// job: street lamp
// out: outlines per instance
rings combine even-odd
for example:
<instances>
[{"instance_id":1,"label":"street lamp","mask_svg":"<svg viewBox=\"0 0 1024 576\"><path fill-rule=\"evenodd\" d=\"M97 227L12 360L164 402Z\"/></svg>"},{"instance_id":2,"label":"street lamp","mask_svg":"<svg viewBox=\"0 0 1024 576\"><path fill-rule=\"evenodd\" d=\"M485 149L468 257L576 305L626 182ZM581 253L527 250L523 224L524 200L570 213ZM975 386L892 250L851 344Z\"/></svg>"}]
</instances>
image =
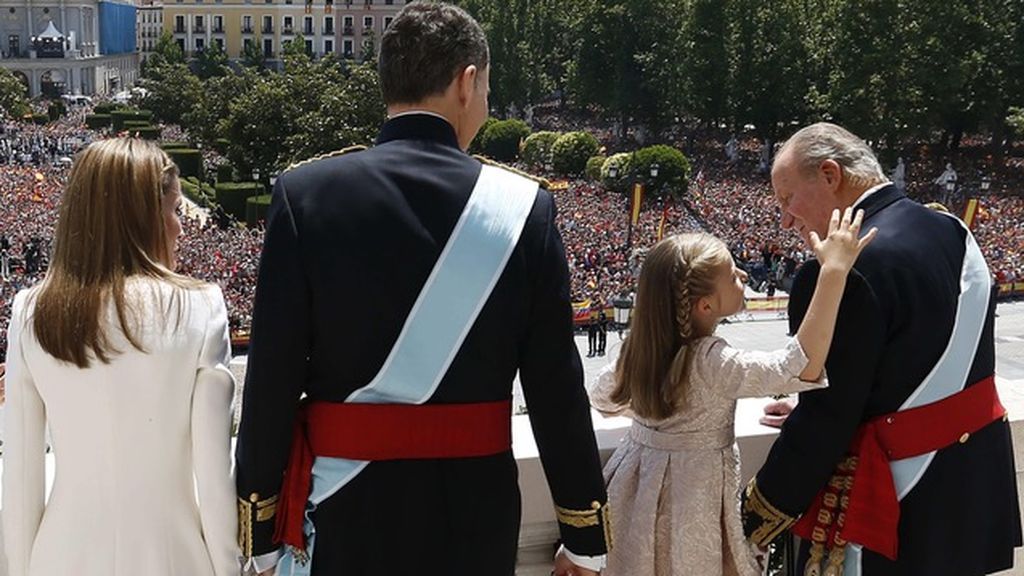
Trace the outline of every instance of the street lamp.
<instances>
[{"instance_id":1,"label":"street lamp","mask_svg":"<svg viewBox=\"0 0 1024 576\"><path fill-rule=\"evenodd\" d=\"M270 187L273 188L279 175L277 172L275 172L271 174L269 179Z\"/></svg>"},{"instance_id":2,"label":"street lamp","mask_svg":"<svg viewBox=\"0 0 1024 576\"><path fill-rule=\"evenodd\" d=\"M657 178L659 174L660 166L656 163L655 163L650 166L650 176L652 180Z\"/></svg>"},{"instance_id":3,"label":"street lamp","mask_svg":"<svg viewBox=\"0 0 1024 576\"><path fill-rule=\"evenodd\" d=\"M627 297L621 297L613 300L614 314L614 320L617 326L619 336L621 341L624 328L628 325L630 317L630 313L633 303L631 299Z\"/></svg>"},{"instance_id":4,"label":"street lamp","mask_svg":"<svg viewBox=\"0 0 1024 576\"><path fill-rule=\"evenodd\" d=\"M991 184L991 178L987 175L982 178L981 183L981 191L986 194L990 190Z\"/></svg>"},{"instance_id":5,"label":"street lamp","mask_svg":"<svg viewBox=\"0 0 1024 576\"><path fill-rule=\"evenodd\" d=\"M618 175L618 167L616 164L612 164L609 168L608 171L608 175L610 179L616 179Z\"/></svg>"},{"instance_id":6,"label":"street lamp","mask_svg":"<svg viewBox=\"0 0 1024 576\"><path fill-rule=\"evenodd\" d=\"M258 169L254 169L252 172L252 177L254 182L260 182L260 177L261 175Z\"/></svg>"}]
</instances>

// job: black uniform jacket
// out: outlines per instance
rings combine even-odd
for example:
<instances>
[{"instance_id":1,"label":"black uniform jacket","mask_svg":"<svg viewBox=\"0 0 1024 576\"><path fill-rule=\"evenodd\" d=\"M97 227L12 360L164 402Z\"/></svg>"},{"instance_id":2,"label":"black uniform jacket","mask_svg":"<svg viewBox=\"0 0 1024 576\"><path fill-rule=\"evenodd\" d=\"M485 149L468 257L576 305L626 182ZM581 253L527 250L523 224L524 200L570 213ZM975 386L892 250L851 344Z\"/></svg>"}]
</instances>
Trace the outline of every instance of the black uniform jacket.
<instances>
[{"instance_id":1,"label":"black uniform jacket","mask_svg":"<svg viewBox=\"0 0 1024 576\"><path fill-rule=\"evenodd\" d=\"M844 456L857 426L873 417L897 411L937 363L952 334L960 289L959 283L965 250L965 230L953 219L915 203L890 185L872 194L857 207L865 210L864 230L877 226L878 235L859 257L847 280L834 338L826 364L829 388L802 394L756 479L757 491L776 511L797 518L827 482L837 463ZM864 575L973 576L1011 567L1014 547L1021 545L1021 527L1010 431L1007 422L999 419L961 443L939 451L915 488L901 502L896 563L864 549L862 566ZM794 281L789 310L791 332L795 333L807 311L820 268L815 260L804 265ZM993 299L968 379L968 386L994 373Z\"/></svg>"},{"instance_id":2,"label":"black uniform jacket","mask_svg":"<svg viewBox=\"0 0 1024 576\"><path fill-rule=\"evenodd\" d=\"M374 148L313 161L284 173L276 182L269 213L254 308L253 329L236 458L243 552L255 556L272 550L273 519L265 512L280 489L300 397L337 403L372 380L383 364L474 187L482 164L459 149L453 128L440 117L415 113L387 121ZM519 372L541 458L556 505L569 511L588 512L606 499L579 356L574 343L568 272L551 194L541 189L505 270L429 403L475 403L510 399L513 377ZM512 574L518 539L520 500L515 459L510 451L496 456L476 458L378 461L370 464L358 477L320 506L313 516L316 532L313 574ZM559 525L565 545L576 554L595 555L606 552L605 517L595 510L592 518Z\"/></svg>"}]
</instances>

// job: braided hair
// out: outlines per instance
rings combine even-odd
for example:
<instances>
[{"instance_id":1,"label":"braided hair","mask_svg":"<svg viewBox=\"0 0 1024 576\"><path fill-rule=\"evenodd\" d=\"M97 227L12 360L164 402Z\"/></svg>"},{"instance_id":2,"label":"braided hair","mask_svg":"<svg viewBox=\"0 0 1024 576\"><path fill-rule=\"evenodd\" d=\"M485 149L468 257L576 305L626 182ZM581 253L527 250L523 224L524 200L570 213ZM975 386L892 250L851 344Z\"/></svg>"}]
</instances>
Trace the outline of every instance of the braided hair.
<instances>
[{"instance_id":1,"label":"braided hair","mask_svg":"<svg viewBox=\"0 0 1024 576\"><path fill-rule=\"evenodd\" d=\"M653 419L666 419L683 408L694 343L699 336L693 325L692 312L697 299L714 294L716 277L722 266L731 263L731 257L724 243L710 234L699 233L675 235L664 239L649 251L641 270L631 332L624 342L616 367L617 386L610 399L621 405L629 405L638 416Z\"/></svg>"}]
</instances>

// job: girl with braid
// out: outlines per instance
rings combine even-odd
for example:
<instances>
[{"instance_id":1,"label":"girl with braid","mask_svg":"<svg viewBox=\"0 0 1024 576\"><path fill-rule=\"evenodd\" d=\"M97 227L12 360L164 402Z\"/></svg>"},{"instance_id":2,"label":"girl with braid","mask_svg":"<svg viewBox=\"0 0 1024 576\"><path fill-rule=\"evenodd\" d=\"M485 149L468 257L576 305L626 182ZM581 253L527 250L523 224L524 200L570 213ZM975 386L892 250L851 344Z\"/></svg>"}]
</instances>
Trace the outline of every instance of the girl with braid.
<instances>
[{"instance_id":1,"label":"girl with braid","mask_svg":"<svg viewBox=\"0 0 1024 576\"><path fill-rule=\"evenodd\" d=\"M708 234L684 234L666 238L651 249L641 271L632 327L615 366L604 369L591 393L591 404L604 415L629 415L634 421L628 435L605 467L614 542L604 576L760 575L756 553L744 538L739 511L740 465L734 434L736 399L798 392L828 386L823 367L831 342L846 277L861 250L876 235L874 229L858 239L862 217L847 210L841 219L838 209L833 214L826 239L822 240L812 232L810 242L822 268L809 311L796 336L782 349L770 352L742 351L713 334L717 323L743 309L746 274L737 268L724 242Z\"/></svg>"}]
</instances>

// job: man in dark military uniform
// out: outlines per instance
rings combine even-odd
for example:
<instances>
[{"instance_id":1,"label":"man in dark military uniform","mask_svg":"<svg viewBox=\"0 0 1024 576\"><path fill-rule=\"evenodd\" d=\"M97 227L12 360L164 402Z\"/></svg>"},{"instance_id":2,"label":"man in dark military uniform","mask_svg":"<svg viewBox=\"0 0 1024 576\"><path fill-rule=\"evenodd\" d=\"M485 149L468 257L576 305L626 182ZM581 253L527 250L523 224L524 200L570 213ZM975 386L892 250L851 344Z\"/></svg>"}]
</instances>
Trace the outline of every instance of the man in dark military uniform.
<instances>
[{"instance_id":1,"label":"man in dark military uniform","mask_svg":"<svg viewBox=\"0 0 1024 576\"><path fill-rule=\"evenodd\" d=\"M1012 567L1014 548L1021 545L1020 515L1010 431L994 385L993 301L988 270L975 241L961 221L914 203L887 180L868 145L839 126L822 123L799 130L780 151L771 178L782 213L782 227L794 229L806 239L812 230L824 235L831 210L851 206L865 211L864 231L876 226L879 234L860 256L849 276L826 369L829 388L802 394L761 469L744 492L744 529L754 542L762 546L791 527L803 540L799 561L806 575L977 576ZM815 260L802 266L794 282L789 309L790 327L794 333L806 314L820 268Z\"/></svg>"},{"instance_id":2,"label":"man in dark military uniform","mask_svg":"<svg viewBox=\"0 0 1024 576\"><path fill-rule=\"evenodd\" d=\"M487 116L488 47L480 26L462 10L446 4L414 3L399 14L382 37L379 67L389 118L373 148L319 159L285 172L277 179L269 212L254 309L253 331L237 450L240 537L247 569L268 573L330 575L513 575L521 513L516 464L511 448L511 386L518 370L564 543L556 559L556 574L592 575L602 568L609 541L605 491L573 331L568 272L551 195L527 178L477 161L464 152ZM468 283L482 287L468 299L460 295ZM475 275L481 267L495 270L483 283Z\"/></svg>"}]
</instances>

